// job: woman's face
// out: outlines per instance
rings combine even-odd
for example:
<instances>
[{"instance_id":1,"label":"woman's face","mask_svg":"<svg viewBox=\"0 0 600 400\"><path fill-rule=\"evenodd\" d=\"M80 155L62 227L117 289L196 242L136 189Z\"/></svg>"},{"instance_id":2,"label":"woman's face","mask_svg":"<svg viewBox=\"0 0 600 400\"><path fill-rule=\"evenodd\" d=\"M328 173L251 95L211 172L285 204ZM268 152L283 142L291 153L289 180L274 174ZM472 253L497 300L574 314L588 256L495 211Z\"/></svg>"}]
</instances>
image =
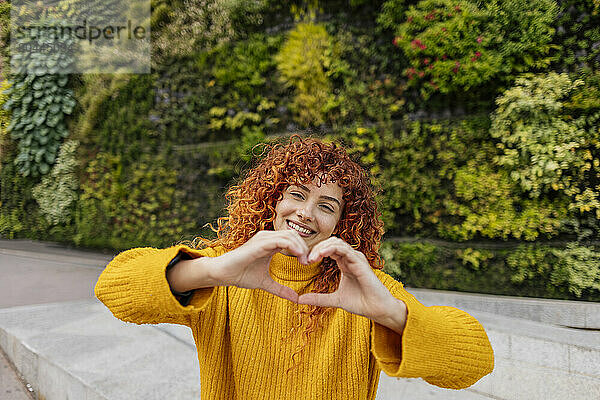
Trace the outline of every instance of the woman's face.
<instances>
[{"instance_id":1,"label":"woman's face","mask_svg":"<svg viewBox=\"0 0 600 400\"><path fill-rule=\"evenodd\" d=\"M337 183L329 183L318 186L312 183L304 184L299 184L288 187L283 193L283 197L276 205L275 211L274 230L284 230L289 229L296 230L305 241L310 249L318 243L330 237L334 232L343 210L343 191Z\"/></svg>"}]
</instances>

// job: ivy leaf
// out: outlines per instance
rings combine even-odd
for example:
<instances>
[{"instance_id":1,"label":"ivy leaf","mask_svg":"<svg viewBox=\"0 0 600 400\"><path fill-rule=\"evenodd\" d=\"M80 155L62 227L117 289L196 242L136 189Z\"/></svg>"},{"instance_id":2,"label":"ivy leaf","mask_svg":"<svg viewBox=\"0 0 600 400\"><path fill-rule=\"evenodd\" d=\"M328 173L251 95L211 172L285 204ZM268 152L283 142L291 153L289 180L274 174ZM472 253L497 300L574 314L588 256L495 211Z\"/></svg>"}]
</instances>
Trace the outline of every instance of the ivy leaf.
<instances>
[{"instance_id":1,"label":"ivy leaf","mask_svg":"<svg viewBox=\"0 0 600 400\"><path fill-rule=\"evenodd\" d=\"M46 152L44 158L45 158L47 162L52 163L54 162L56 157L56 153L48 152Z\"/></svg>"},{"instance_id":2,"label":"ivy leaf","mask_svg":"<svg viewBox=\"0 0 600 400\"><path fill-rule=\"evenodd\" d=\"M35 161L38 163L40 163L42 160L43 155L44 157L45 150L46 149L42 148L38 150L35 155Z\"/></svg>"},{"instance_id":3,"label":"ivy leaf","mask_svg":"<svg viewBox=\"0 0 600 400\"><path fill-rule=\"evenodd\" d=\"M48 173L50 168L48 164L41 162L43 163L39 164L39 169L40 173L44 175Z\"/></svg>"},{"instance_id":4,"label":"ivy leaf","mask_svg":"<svg viewBox=\"0 0 600 400\"><path fill-rule=\"evenodd\" d=\"M50 127L56 127L62 117L62 115L58 114L54 114L56 115L53 115L48 118L47 117L46 124Z\"/></svg>"},{"instance_id":5,"label":"ivy leaf","mask_svg":"<svg viewBox=\"0 0 600 400\"><path fill-rule=\"evenodd\" d=\"M67 114L71 114L76 103L72 98L68 98L63 102L62 109L63 113Z\"/></svg>"},{"instance_id":6,"label":"ivy leaf","mask_svg":"<svg viewBox=\"0 0 600 400\"><path fill-rule=\"evenodd\" d=\"M46 65L48 68L52 68L56 66L57 64L57 60L55 58L51 58L46 61Z\"/></svg>"},{"instance_id":7,"label":"ivy leaf","mask_svg":"<svg viewBox=\"0 0 600 400\"><path fill-rule=\"evenodd\" d=\"M33 116L33 123L37 126L39 126L43 124L46 119L46 110L44 109L38 109Z\"/></svg>"},{"instance_id":8,"label":"ivy leaf","mask_svg":"<svg viewBox=\"0 0 600 400\"><path fill-rule=\"evenodd\" d=\"M56 131L59 135L65 138L68 136L68 131L64 125L65 124L60 124L62 125L57 126Z\"/></svg>"},{"instance_id":9,"label":"ivy leaf","mask_svg":"<svg viewBox=\"0 0 600 400\"><path fill-rule=\"evenodd\" d=\"M56 114L60 112L61 111L61 107L57 104L51 104L48 110L49 113L52 114Z\"/></svg>"},{"instance_id":10,"label":"ivy leaf","mask_svg":"<svg viewBox=\"0 0 600 400\"><path fill-rule=\"evenodd\" d=\"M59 78L57 82L58 86L63 87L68 83L68 76L65 75L60 78Z\"/></svg>"}]
</instances>

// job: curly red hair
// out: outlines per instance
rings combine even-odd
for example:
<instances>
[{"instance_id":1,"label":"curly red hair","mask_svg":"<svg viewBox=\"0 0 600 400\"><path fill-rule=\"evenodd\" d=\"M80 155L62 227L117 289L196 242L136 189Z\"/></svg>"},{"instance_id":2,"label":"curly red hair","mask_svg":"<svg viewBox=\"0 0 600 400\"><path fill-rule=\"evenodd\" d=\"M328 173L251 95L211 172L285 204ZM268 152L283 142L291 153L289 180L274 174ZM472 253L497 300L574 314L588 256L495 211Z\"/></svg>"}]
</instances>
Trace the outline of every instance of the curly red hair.
<instances>
[{"instance_id":1,"label":"curly red hair","mask_svg":"<svg viewBox=\"0 0 600 400\"><path fill-rule=\"evenodd\" d=\"M287 144L266 145L263 154L268 153L256 167L248 171L240 184L230 187L226 195L228 216L218 219L216 231L218 237L212 241L196 237L204 245L211 247L223 246L226 250L232 250L242 245L260 230L273 230L276 203L281 200L285 189L291 184L312 182L316 179L322 183L335 182L343 189L344 207L335 234L356 249L363 252L373 269L383 269L383 260L378 253L383 231L383 226L375 199L375 194L366 171L348 155L344 148L334 143L327 143L311 138L303 138L293 135ZM314 293L328 293L336 290L340 279L340 272L334 260L326 257L322 263L322 270L314 279ZM303 336L303 344L298 347L292 358L299 354L308 343L310 333L318 329L322 318L332 310L314 306L306 306L300 311L299 320L295 330L303 325L302 315L308 316L308 321Z\"/></svg>"}]
</instances>

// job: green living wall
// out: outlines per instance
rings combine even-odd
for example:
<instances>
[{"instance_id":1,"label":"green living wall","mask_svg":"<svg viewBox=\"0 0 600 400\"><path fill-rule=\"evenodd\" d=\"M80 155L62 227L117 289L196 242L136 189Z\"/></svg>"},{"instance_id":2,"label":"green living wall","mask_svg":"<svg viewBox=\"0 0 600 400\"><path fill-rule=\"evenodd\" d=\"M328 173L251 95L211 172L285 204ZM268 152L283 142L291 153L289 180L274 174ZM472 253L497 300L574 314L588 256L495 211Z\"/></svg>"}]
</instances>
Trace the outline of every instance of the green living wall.
<instances>
[{"instance_id":1,"label":"green living wall","mask_svg":"<svg viewBox=\"0 0 600 400\"><path fill-rule=\"evenodd\" d=\"M1 46L0 61L2 84L0 119L0 236L7 238L34 238L116 250L139 246L165 246L199 235L212 235L207 225L223 214L223 193L254 160L252 146L263 141L284 140L292 133L342 141L368 170L380 191L379 202L386 229L386 242L382 248L388 271L410 286L588 300L600 300L600 123L600 5L599 1L509 0L482 2L471 0L282 2L227 0L153 1L152 6L152 73L144 75L56 75L56 65L45 66L33 77L8 68L8 46ZM0 43L9 43L10 1L0 1Z\"/></svg>"}]
</instances>

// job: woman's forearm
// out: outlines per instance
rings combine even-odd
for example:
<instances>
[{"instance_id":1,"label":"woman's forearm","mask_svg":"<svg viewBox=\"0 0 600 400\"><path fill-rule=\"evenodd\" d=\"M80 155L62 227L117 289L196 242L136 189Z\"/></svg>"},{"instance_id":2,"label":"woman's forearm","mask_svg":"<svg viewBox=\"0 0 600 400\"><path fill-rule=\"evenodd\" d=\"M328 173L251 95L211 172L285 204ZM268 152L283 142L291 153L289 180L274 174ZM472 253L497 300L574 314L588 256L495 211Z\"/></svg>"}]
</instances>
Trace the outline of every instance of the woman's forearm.
<instances>
[{"instance_id":1,"label":"woman's forearm","mask_svg":"<svg viewBox=\"0 0 600 400\"><path fill-rule=\"evenodd\" d=\"M194 289L219 286L223 283L215 276L216 268L216 258L210 257L201 257L190 260L181 260L167 271L167 280L172 290L179 292L184 292Z\"/></svg>"}]
</instances>

